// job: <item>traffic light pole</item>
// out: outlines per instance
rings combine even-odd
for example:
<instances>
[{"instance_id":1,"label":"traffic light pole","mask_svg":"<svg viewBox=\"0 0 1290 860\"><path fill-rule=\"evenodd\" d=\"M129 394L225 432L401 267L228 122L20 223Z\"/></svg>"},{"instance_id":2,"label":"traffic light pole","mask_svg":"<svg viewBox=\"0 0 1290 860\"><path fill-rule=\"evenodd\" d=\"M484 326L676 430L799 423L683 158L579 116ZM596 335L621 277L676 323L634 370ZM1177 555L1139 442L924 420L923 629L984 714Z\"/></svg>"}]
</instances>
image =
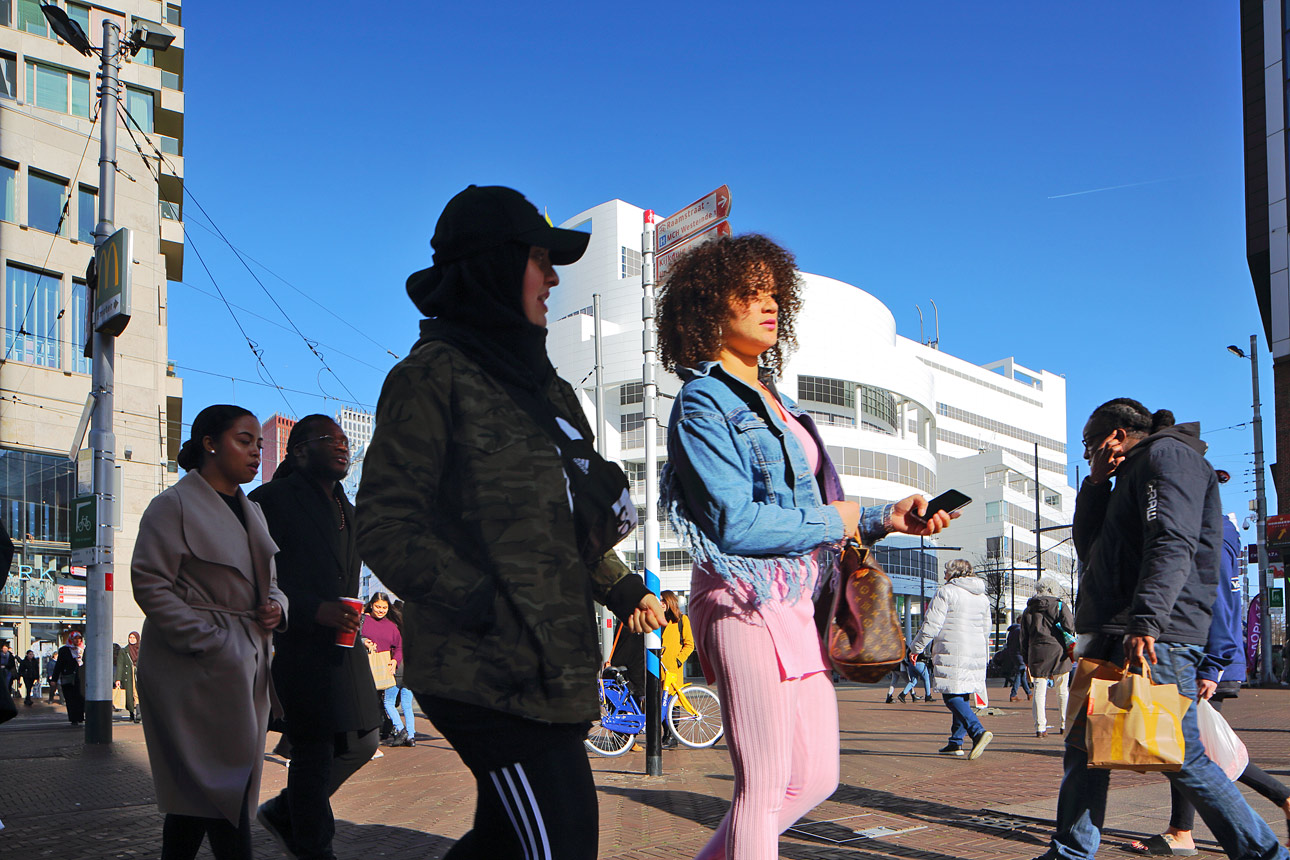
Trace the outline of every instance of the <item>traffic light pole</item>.
<instances>
[{"instance_id":1,"label":"traffic light pole","mask_svg":"<svg viewBox=\"0 0 1290 860\"><path fill-rule=\"evenodd\" d=\"M94 562L87 567L86 614L86 648L83 660L86 705L85 742L104 745L112 742L112 709L113 665L112 658L115 482L114 389L114 335L93 331L92 390L95 398L89 437L93 455L93 492L96 498L96 549ZM101 55L99 194L98 219L94 233L96 251L114 232L117 114L119 99L119 29L111 19L104 19Z\"/></svg>"}]
</instances>

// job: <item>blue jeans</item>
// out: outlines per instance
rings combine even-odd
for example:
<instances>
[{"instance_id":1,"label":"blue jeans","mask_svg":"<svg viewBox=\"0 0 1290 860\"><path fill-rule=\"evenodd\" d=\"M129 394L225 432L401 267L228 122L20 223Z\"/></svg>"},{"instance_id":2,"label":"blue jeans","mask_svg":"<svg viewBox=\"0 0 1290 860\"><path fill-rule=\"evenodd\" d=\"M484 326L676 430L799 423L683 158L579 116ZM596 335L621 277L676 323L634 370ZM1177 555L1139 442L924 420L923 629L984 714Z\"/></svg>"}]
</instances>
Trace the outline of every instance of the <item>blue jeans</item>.
<instances>
[{"instance_id":1,"label":"blue jeans","mask_svg":"<svg viewBox=\"0 0 1290 860\"><path fill-rule=\"evenodd\" d=\"M985 729L969 705L970 694L943 694L943 699L947 707L952 712L952 729L948 740L951 745L961 746L965 736L970 736L975 740Z\"/></svg>"},{"instance_id":2,"label":"blue jeans","mask_svg":"<svg viewBox=\"0 0 1290 860\"><path fill-rule=\"evenodd\" d=\"M932 686L930 676L926 665L921 662L917 662L914 667L913 674L909 674L907 669L908 682L901 694L903 695L908 694L913 691L921 680L925 691L925 697L929 698L932 694Z\"/></svg>"},{"instance_id":3,"label":"blue jeans","mask_svg":"<svg viewBox=\"0 0 1290 860\"><path fill-rule=\"evenodd\" d=\"M1031 695L1032 689L1029 681L1026 667L1023 665L1011 679L1011 686L1010 697L1016 697L1019 686L1027 696Z\"/></svg>"},{"instance_id":4,"label":"blue jeans","mask_svg":"<svg viewBox=\"0 0 1290 860\"><path fill-rule=\"evenodd\" d=\"M1231 860L1285 860L1289 856L1267 824L1253 812L1231 780L1205 755L1198 731L1196 708L1190 707L1182 719L1185 750L1181 770L1163 774L1192 802ZM1087 752L1083 748L1086 716L1081 712L1066 734L1063 778L1058 799L1057 829L1044 856L1048 860L1090 860L1097 851L1104 822L1110 770L1087 768ZM1156 683L1176 684L1181 694L1196 698L1196 669L1204 653L1201 646L1156 642L1154 646L1158 662L1150 670ZM1107 637L1084 656L1124 663L1123 645L1120 637Z\"/></svg>"},{"instance_id":5,"label":"blue jeans","mask_svg":"<svg viewBox=\"0 0 1290 860\"><path fill-rule=\"evenodd\" d=\"M384 696L384 708L392 723L395 732L407 729L408 737L415 737L415 720L413 710L413 696L410 690L395 686L386 689ZM401 690L403 694L402 699L404 716L401 720L396 704L396 700Z\"/></svg>"}]
</instances>

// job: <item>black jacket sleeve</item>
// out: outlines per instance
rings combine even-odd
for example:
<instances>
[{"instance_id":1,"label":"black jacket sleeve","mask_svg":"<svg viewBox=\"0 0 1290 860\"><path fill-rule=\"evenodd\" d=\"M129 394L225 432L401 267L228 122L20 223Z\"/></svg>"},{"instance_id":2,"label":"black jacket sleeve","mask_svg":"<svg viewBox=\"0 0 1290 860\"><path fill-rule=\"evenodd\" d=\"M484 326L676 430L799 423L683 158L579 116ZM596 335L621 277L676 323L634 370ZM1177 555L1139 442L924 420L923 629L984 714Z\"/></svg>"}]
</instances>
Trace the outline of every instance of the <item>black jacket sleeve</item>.
<instances>
[{"instance_id":1,"label":"black jacket sleeve","mask_svg":"<svg viewBox=\"0 0 1290 860\"><path fill-rule=\"evenodd\" d=\"M1073 537L1076 550L1082 564L1088 564L1091 550L1100 533L1110 498L1112 486L1110 481L1095 483L1086 477L1078 493L1073 521Z\"/></svg>"},{"instance_id":2,"label":"black jacket sleeve","mask_svg":"<svg viewBox=\"0 0 1290 860\"><path fill-rule=\"evenodd\" d=\"M1158 637L1167 626L1179 595L1195 568L1195 557L1203 522L1204 502L1209 476L1207 464L1204 471L1177 445L1152 445L1143 468L1137 502L1143 530L1143 553L1127 629L1129 635Z\"/></svg>"}]
</instances>

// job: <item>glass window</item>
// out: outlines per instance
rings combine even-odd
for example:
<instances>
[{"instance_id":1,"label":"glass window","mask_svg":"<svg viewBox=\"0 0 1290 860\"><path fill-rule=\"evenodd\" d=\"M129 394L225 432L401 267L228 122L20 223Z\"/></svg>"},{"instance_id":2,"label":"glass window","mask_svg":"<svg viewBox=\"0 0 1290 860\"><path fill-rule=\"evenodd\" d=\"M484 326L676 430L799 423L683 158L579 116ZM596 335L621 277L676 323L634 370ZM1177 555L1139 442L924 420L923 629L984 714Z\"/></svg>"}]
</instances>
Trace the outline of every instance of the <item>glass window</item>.
<instances>
[{"instance_id":1,"label":"glass window","mask_svg":"<svg viewBox=\"0 0 1290 860\"><path fill-rule=\"evenodd\" d=\"M0 450L0 515L18 544L26 537L34 541L63 542L70 540L68 529L70 504L75 492L75 464L62 455Z\"/></svg>"},{"instance_id":2,"label":"glass window","mask_svg":"<svg viewBox=\"0 0 1290 860\"><path fill-rule=\"evenodd\" d=\"M90 38L90 12L89 7L81 4L68 2L66 7L66 11L69 18L77 23L85 34Z\"/></svg>"},{"instance_id":3,"label":"glass window","mask_svg":"<svg viewBox=\"0 0 1290 860\"><path fill-rule=\"evenodd\" d=\"M40 8L40 0L18 0L18 28L27 32L49 37L49 32L47 22Z\"/></svg>"},{"instance_id":4,"label":"glass window","mask_svg":"<svg viewBox=\"0 0 1290 860\"><path fill-rule=\"evenodd\" d=\"M0 53L0 97L16 98L17 94L16 85L16 64L14 55L10 54Z\"/></svg>"},{"instance_id":5,"label":"glass window","mask_svg":"<svg viewBox=\"0 0 1290 860\"><path fill-rule=\"evenodd\" d=\"M30 227L50 233L60 234L66 185L62 180L29 171L28 178L28 205L27 222Z\"/></svg>"},{"instance_id":6,"label":"glass window","mask_svg":"<svg viewBox=\"0 0 1290 860\"><path fill-rule=\"evenodd\" d=\"M12 0L0 0L0 26L11 26L12 20Z\"/></svg>"},{"instance_id":7,"label":"glass window","mask_svg":"<svg viewBox=\"0 0 1290 860\"><path fill-rule=\"evenodd\" d=\"M141 48L133 58L133 62L148 66L154 66L154 54L152 49L148 48Z\"/></svg>"},{"instance_id":8,"label":"glass window","mask_svg":"<svg viewBox=\"0 0 1290 860\"><path fill-rule=\"evenodd\" d=\"M77 236L80 242L94 243L93 231L97 222L97 195L94 189L84 186L80 186L78 191Z\"/></svg>"},{"instance_id":9,"label":"glass window","mask_svg":"<svg viewBox=\"0 0 1290 860\"><path fill-rule=\"evenodd\" d=\"M87 285L83 281L74 280L71 293L68 312L70 316L68 352L71 359L71 371L90 375L92 371L92 360L84 356L84 347L86 342L88 326L87 313L88 291Z\"/></svg>"},{"instance_id":10,"label":"glass window","mask_svg":"<svg viewBox=\"0 0 1290 860\"><path fill-rule=\"evenodd\" d=\"M165 10L165 23L181 26L181 7L177 5L167 4Z\"/></svg>"},{"instance_id":11,"label":"glass window","mask_svg":"<svg viewBox=\"0 0 1290 860\"><path fill-rule=\"evenodd\" d=\"M17 183L17 173L16 166L5 163L0 163L0 220L16 223L17 219L16 187Z\"/></svg>"},{"instance_id":12,"label":"glass window","mask_svg":"<svg viewBox=\"0 0 1290 860\"><path fill-rule=\"evenodd\" d=\"M26 94L28 103L38 107L88 118L90 114L89 76L71 72L27 59L26 65L27 77Z\"/></svg>"},{"instance_id":13,"label":"glass window","mask_svg":"<svg viewBox=\"0 0 1290 860\"><path fill-rule=\"evenodd\" d=\"M28 269L9 263L7 267L7 279L8 305L6 317L6 354L12 360L57 368L59 364L59 344L58 329L60 276Z\"/></svg>"},{"instance_id":14,"label":"glass window","mask_svg":"<svg viewBox=\"0 0 1290 860\"><path fill-rule=\"evenodd\" d=\"M128 112L143 130L148 133L152 133L153 127L154 94L149 91L136 89L127 85L126 92L126 108Z\"/></svg>"}]
</instances>

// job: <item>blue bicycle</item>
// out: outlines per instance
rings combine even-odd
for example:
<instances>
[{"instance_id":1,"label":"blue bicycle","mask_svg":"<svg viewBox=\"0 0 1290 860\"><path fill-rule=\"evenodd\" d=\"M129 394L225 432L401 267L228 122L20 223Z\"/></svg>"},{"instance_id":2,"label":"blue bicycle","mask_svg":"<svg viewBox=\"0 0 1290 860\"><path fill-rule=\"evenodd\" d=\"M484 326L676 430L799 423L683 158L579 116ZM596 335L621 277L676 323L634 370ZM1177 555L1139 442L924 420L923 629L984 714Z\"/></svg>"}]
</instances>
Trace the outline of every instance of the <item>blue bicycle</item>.
<instances>
[{"instance_id":1,"label":"blue bicycle","mask_svg":"<svg viewBox=\"0 0 1290 860\"><path fill-rule=\"evenodd\" d=\"M601 716L592 726L585 743L589 750L604 756L620 756L630 750L637 735L645 730L645 714L631 694L624 673L627 667L608 667L603 672L599 683ZM665 672L662 708L667 724L677 741L688 748L699 749L710 747L721 737L723 730L719 699L714 691L703 685L695 684L683 685L670 673Z\"/></svg>"}]
</instances>

